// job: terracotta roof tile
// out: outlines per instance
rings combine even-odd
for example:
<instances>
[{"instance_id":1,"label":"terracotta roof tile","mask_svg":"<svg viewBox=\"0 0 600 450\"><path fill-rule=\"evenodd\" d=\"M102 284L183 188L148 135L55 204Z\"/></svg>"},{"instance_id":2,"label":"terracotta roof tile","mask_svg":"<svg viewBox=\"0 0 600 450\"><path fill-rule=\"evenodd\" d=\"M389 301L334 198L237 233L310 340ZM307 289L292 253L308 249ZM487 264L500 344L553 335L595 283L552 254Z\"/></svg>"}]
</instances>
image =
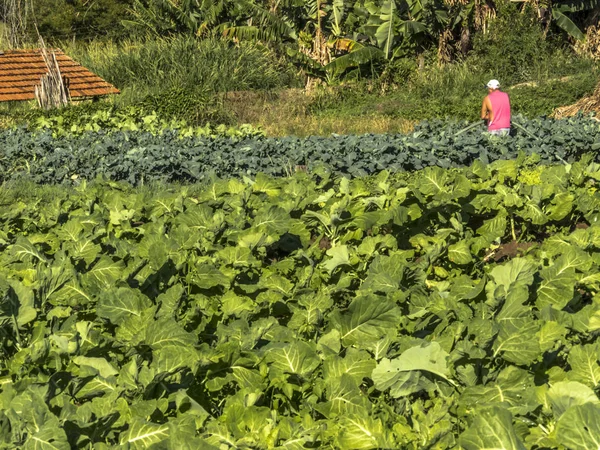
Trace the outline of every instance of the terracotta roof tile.
<instances>
[{"instance_id":1,"label":"terracotta roof tile","mask_svg":"<svg viewBox=\"0 0 600 450\"><path fill-rule=\"evenodd\" d=\"M0 102L30 100L34 99L35 86L39 85L41 77L48 72L40 50L17 50L0 53ZM66 55L59 49L54 49L61 72L64 78L68 80L71 98L77 98L118 94L119 90Z\"/></svg>"}]
</instances>

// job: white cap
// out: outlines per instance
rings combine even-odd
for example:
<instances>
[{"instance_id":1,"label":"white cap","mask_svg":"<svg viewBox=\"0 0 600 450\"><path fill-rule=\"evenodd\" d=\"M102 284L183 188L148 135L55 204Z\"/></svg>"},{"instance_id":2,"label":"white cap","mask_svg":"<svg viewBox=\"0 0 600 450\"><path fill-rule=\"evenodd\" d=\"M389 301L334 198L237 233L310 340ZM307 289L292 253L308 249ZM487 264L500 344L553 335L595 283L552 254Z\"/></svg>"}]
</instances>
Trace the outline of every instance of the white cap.
<instances>
[{"instance_id":1,"label":"white cap","mask_svg":"<svg viewBox=\"0 0 600 450\"><path fill-rule=\"evenodd\" d=\"M500 86L500 84L498 80L492 79L487 83L487 87L493 89L498 89Z\"/></svg>"}]
</instances>

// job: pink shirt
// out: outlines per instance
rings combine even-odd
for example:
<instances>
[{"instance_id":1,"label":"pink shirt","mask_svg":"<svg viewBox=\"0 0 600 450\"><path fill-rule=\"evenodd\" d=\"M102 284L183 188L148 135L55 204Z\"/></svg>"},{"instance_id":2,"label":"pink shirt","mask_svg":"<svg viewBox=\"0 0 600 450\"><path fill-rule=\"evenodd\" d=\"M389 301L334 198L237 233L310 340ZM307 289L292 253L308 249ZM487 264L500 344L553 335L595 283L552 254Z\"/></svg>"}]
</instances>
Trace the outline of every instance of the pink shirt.
<instances>
[{"instance_id":1,"label":"pink shirt","mask_svg":"<svg viewBox=\"0 0 600 450\"><path fill-rule=\"evenodd\" d=\"M509 97L507 93L499 91L494 91L488 95L492 106L492 111L494 116L494 120L488 124L488 130L496 130L510 128L511 124L511 110Z\"/></svg>"}]
</instances>

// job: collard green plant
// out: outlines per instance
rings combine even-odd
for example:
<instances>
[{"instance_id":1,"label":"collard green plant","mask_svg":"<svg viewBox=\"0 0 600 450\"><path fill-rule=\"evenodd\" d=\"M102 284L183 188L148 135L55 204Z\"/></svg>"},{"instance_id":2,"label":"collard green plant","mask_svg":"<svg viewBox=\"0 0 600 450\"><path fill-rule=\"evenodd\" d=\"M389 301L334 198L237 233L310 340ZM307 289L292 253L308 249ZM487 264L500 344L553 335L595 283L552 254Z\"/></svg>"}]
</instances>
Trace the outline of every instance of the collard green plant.
<instances>
[{"instance_id":1,"label":"collard green plant","mask_svg":"<svg viewBox=\"0 0 600 450\"><path fill-rule=\"evenodd\" d=\"M499 138L485 134L483 125L463 133L466 123L435 121L420 123L410 134L315 137L304 138L288 137L275 139L254 136L255 129L234 129L231 137L206 138L203 133L229 134L228 130L213 129L165 130L158 134L140 131L111 132L107 130L54 137L49 133L32 133L22 129L0 132L0 143L5 151L0 156L0 180L29 179L38 183L78 183L82 180L92 180L99 176L116 181L124 180L136 184L158 181L190 183L210 179L211 175L245 177L261 172L274 176L287 176L299 170L315 171L323 168L339 175L355 177L376 173L382 170L398 171L419 169L430 166L445 168L467 166L476 161L485 163L536 154L541 162L569 162L588 152L595 152L599 149L600 125L591 118L576 117L564 120L538 119L526 121L515 117L514 137ZM149 129L156 126L156 117L150 116ZM537 220L532 208L532 220ZM434 190L436 184L427 182Z\"/></svg>"},{"instance_id":2,"label":"collard green plant","mask_svg":"<svg viewBox=\"0 0 600 450\"><path fill-rule=\"evenodd\" d=\"M165 131L171 132L176 131L181 138L194 136L199 137L250 137L263 135L260 129L245 123L239 127L220 125L215 126L208 123L204 126L192 126L185 120L165 120L162 115L151 109L138 107L118 108L111 106L99 108L93 112L85 112L74 108L66 113L62 112L56 113L36 112L26 117L27 123L26 128L31 131L49 131L55 139L64 136L79 136L91 132L99 133L128 132L145 132L157 136Z\"/></svg>"},{"instance_id":3,"label":"collard green plant","mask_svg":"<svg viewBox=\"0 0 600 450\"><path fill-rule=\"evenodd\" d=\"M333 176L326 171L275 179L262 174L242 179L215 179L202 185L137 188L118 182L83 183L79 187L18 185L0 191L0 448L315 448L368 449L595 448L598 434L600 367L600 306L594 297L600 288L599 165L589 156L568 164L540 165L534 157L476 163L462 170L430 167L415 172L348 178Z\"/></svg>"}]
</instances>

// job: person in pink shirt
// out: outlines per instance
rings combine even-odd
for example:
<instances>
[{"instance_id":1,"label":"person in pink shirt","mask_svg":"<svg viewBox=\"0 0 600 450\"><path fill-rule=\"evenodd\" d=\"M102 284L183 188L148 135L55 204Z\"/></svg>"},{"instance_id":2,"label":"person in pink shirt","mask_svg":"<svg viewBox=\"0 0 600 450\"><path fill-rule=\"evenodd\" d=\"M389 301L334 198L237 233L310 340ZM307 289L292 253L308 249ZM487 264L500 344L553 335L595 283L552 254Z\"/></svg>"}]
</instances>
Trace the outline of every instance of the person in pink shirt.
<instances>
[{"instance_id":1,"label":"person in pink shirt","mask_svg":"<svg viewBox=\"0 0 600 450\"><path fill-rule=\"evenodd\" d=\"M506 136L510 134L511 120L511 110L509 97L507 93L500 91L500 84L498 80L492 80L487 83L488 94L483 101L481 113L481 118L488 121L488 133L497 135Z\"/></svg>"}]
</instances>

